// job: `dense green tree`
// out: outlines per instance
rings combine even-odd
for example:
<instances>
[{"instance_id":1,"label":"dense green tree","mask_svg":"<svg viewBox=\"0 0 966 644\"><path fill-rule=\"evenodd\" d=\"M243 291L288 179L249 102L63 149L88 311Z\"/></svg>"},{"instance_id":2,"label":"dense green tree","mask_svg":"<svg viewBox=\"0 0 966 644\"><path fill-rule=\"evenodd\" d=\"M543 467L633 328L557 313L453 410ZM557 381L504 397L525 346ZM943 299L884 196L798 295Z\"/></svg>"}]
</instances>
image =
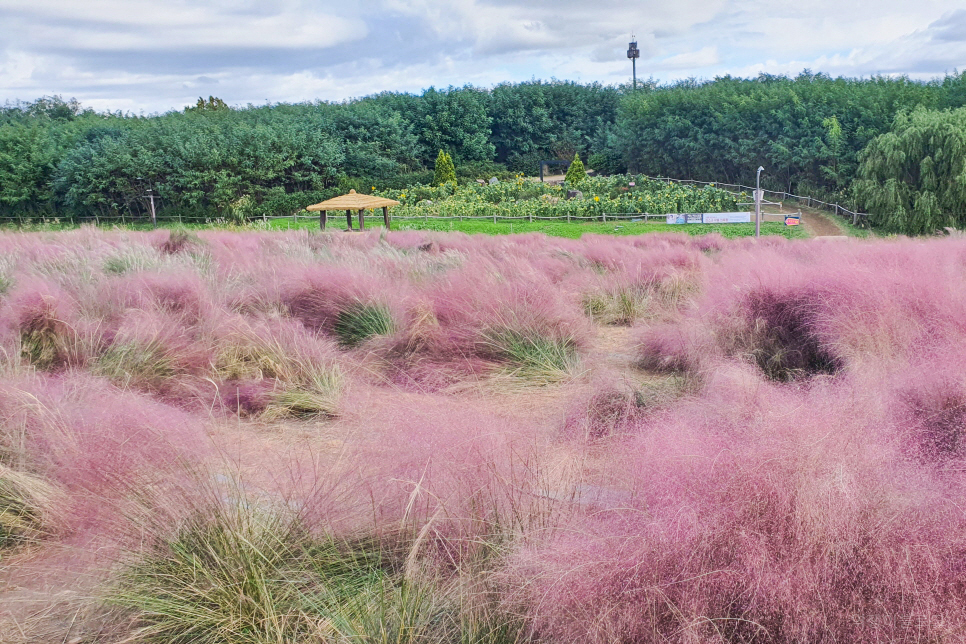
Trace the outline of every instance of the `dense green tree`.
<instances>
[{"instance_id":1,"label":"dense green tree","mask_svg":"<svg viewBox=\"0 0 966 644\"><path fill-rule=\"evenodd\" d=\"M431 183L438 150L446 150L458 164L459 177L486 177L510 170L536 174L540 159L588 159L596 171L614 173L630 169L675 177L750 183L758 165L765 165L765 187L829 195L844 204L851 197L862 150L892 127L897 113L921 107L933 110L966 106L966 74L953 74L927 83L901 78L845 79L805 72L794 78L764 75L751 79L724 77L705 82L689 80L662 87L649 82L632 94L626 88L552 80L499 85L489 90L471 87L429 89L419 94L388 92L350 101L230 107L212 96L182 111L146 117L93 111L57 96L0 107L0 216L145 214L143 194L149 187L162 196L160 213L207 217L288 213L343 188ZM935 175L940 183L948 166L939 165Z\"/></svg>"},{"instance_id":2,"label":"dense green tree","mask_svg":"<svg viewBox=\"0 0 966 644\"><path fill-rule=\"evenodd\" d=\"M927 110L921 107L909 112L899 112L891 131L876 137L863 152L854 190L859 207L867 209L872 216L872 224L890 231L908 234L931 233L945 226L966 227L966 107L951 111Z\"/></svg>"},{"instance_id":3,"label":"dense green tree","mask_svg":"<svg viewBox=\"0 0 966 644\"><path fill-rule=\"evenodd\" d=\"M540 159L555 158L553 146L559 134L557 124L552 120L543 85L535 83L515 84L504 83L491 90L488 106L488 111L492 119L491 139L495 148L495 159L513 169L531 174L538 172Z\"/></svg>"},{"instance_id":4,"label":"dense green tree","mask_svg":"<svg viewBox=\"0 0 966 644\"><path fill-rule=\"evenodd\" d=\"M454 151L454 159L462 162L471 161L490 161L494 155L494 147L490 140L491 119L486 113L485 92L470 87L440 91L431 88L422 95L420 103L422 118L417 123L419 140L426 149L450 149Z\"/></svg>"},{"instance_id":5,"label":"dense green tree","mask_svg":"<svg viewBox=\"0 0 966 644\"><path fill-rule=\"evenodd\" d=\"M670 176L748 183L759 164L766 167L765 182L772 188L788 190L808 189L841 193L853 179L860 151L877 135L888 130L896 111L904 107L935 106L947 90L939 83L919 83L903 78L844 79L806 72L794 78L763 75L751 80L723 77L707 83L685 81L663 88L647 88L625 98L618 112L617 125L609 134L609 146L633 169Z\"/></svg>"},{"instance_id":6,"label":"dense green tree","mask_svg":"<svg viewBox=\"0 0 966 644\"><path fill-rule=\"evenodd\" d=\"M194 107L186 107L185 112L194 110L201 111L225 110L230 108L221 98L210 96L206 101L203 97L199 97Z\"/></svg>"}]
</instances>

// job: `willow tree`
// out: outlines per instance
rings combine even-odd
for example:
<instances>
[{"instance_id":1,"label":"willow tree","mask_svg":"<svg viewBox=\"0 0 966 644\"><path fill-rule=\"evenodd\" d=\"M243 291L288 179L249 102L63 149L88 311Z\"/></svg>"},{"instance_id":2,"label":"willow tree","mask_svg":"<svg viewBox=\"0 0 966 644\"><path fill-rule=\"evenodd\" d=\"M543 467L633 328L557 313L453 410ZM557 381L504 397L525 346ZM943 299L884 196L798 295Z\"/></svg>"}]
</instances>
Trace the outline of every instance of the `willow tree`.
<instances>
[{"instance_id":1,"label":"willow tree","mask_svg":"<svg viewBox=\"0 0 966 644\"><path fill-rule=\"evenodd\" d=\"M853 185L857 206L870 212L872 225L893 232L908 234L928 234L947 226L963 227L966 223L966 108L941 111L918 108L911 112L899 112L890 131L873 139L861 154L857 180Z\"/></svg>"}]
</instances>

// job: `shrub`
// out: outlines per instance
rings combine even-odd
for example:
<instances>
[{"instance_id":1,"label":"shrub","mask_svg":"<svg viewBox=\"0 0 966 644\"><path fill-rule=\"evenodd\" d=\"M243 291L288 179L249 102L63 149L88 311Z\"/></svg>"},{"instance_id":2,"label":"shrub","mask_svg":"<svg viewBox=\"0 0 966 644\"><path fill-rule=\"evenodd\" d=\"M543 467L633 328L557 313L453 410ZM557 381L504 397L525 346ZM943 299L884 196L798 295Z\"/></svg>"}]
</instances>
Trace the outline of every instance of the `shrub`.
<instances>
[{"instance_id":1,"label":"shrub","mask_svg":"<svg viewBox=\"0 0 966 644\"><path fill-rule=\"evenodd\" d=\"M565 178L566 183L572 186L576 186L582 183L586 178L586 172L583 164L579 157L579 153L575 153L574 158L567 171Z\"/></svg>"},{"instance_id":2,"label":"shrub","mask_svg":"<svg viewBox=\"0 0 966 644\"><path fill-rule=\"evenodd\" d=\"M158 251L154 249L147 249L136 247L129 247L108 257L104 260L103 267L104 273L120 275L154 269L159 265Z\"/></svg>"},{"instance_id":3,"label":"shrub","mask_svg":"<svg viewBox=\"0 0 966 644\"><path fill-rule=\"evenodd\" d=\"M796 642L820 640L833 633L850 641L953 641L965 620L957 560L966 544L958 531L963 517L943 510L945 494L959 489L959 482L935 476L893 449L894 438L878 429L883 422L860 384L854 389L819 385L795 389L719 374L702 401L686 402L658 416L632 419L598 477L601 482L594 508L566 520L543 544L518 550L517 575L526 588L535 639L558 642Z\"/></svg>"},{"instance_id":4,"label":"shrub","mask_svg":"<svg viewBox=\"0 0 966 644\"><path fill-rule=\"evenodd\" d=\"M579 401L569 412L564 424L563 431L565 436L582 440L595 440L618 434L626 429L639 411L635 399L635 394L624 387L598 385L589 399Z\"/></svg>"},{"instance_id":5,"label":"shrub","mask_svg":"<svg viewBox=\"0 0 966 644\"><path fill-rule=\"evenodd\" d=\"M327 340L310 334L289 323L263 326L243 326L229 331L219 340L213 363L215 374L222 380L274 379L284 383L293 384L305 382L314 375L334 363L335 351Z\"/></svg>"},{"instance_id":6,"label":"shrub","mask_svg":"<svg viewBox=\"0 0 966 644\"><path fill-rule=\"evenodd\" d=\"M455 166L450 155L442 150L440 150L435 163L435 169L433 183L436 186L441 186L452 183L457 181Z\"/></svg>"},{"instance_id":7,"label":"shrub","mask_svg":"<svg viewBox=\"0 0 966 644\"><path fill-rule=\"evenodd\" d=\"M930 355L921 363L899 374L897 378L899 383L890 391L895 420L908 449L927 462L936 462L943 464L966 457L966 379L963 372L962 352L950 351L940 355Z\"/></svg>"}]
</instances>

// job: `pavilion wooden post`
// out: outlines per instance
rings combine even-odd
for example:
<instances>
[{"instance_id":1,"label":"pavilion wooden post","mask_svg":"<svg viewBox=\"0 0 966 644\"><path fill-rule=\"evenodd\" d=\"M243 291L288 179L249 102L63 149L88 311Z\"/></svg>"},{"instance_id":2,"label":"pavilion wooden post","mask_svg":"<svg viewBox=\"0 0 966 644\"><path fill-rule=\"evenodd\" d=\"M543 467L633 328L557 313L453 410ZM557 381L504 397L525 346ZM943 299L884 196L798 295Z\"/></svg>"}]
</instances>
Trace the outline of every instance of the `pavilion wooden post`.
<instances>
[{"instance_id":1,"label":"pavilion wooden post","mask_svg":"<svg viewBox=\"0 0 966 644\"><path fill-rule=\"evenodd\" d=\"M389 207L384 205L383 209L384 219L384 223L386 230L391 230L390 224Z\"/></svg>"},{"instance_id":2,"label":"pavilion wooden post","mask_svg":"<svg viewBox=\"0 0 966 644\"><path fill-rule=\"evenodd\" d=\"M365 209L360 209L358 212L359 229L360 231L364 231L364 215Z\"/></svg>"},{"instance_id":3,"label":"pavilion wooden post","mask_svg":"<svg viewBox=\"0 0 966 644\"><path fill-rule=\"evenodd\" d=\"M327 211L321 209L320 214L320 230L325 231L327 222Z\"/></svg>"},{"instance_id":4,"label":"pavilion wooden post","mask_svg":"<svg viewBox=\"0 0 966 644\"><path fill-rule=\"evenodd\" d=\"M352 229L352 214L351 210L347 209L346 211L347 223L347 228L350 232Z\"/></svg>"}]
</instances>

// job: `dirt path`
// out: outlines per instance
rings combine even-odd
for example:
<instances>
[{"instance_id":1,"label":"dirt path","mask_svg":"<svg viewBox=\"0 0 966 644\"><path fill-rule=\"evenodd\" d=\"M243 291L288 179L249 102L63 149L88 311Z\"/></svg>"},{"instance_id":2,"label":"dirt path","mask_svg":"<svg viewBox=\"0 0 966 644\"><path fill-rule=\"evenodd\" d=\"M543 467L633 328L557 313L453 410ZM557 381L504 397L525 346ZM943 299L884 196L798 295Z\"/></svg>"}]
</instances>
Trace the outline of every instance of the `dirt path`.
<instances>
[{"instance_id":1,"label":"dirt path","mask_svg":"<svg viewBox=\"0 0 966 644\"><path fill-rule=\"evenodd\" d=\"M844 236L844 231L832 219L833 215L818 209L803 207L798 207L802 212L802 224L812 237L839 236Z\"/></svg>"},{"instance_id":2,"label":"dirt path","mask_svg":"<svg viewBox=\"0 0 966 644\"><path fill-rule=\"evenodd\" d=\"M801 224L810 237L840 237L845 236L845 232L836 223L830 214L824 211L817 209L790 203L786 203L779 212L778 206L763 206L764 221L782 221L786 214L802 211Z\"/></svg>"}]
</instances>

